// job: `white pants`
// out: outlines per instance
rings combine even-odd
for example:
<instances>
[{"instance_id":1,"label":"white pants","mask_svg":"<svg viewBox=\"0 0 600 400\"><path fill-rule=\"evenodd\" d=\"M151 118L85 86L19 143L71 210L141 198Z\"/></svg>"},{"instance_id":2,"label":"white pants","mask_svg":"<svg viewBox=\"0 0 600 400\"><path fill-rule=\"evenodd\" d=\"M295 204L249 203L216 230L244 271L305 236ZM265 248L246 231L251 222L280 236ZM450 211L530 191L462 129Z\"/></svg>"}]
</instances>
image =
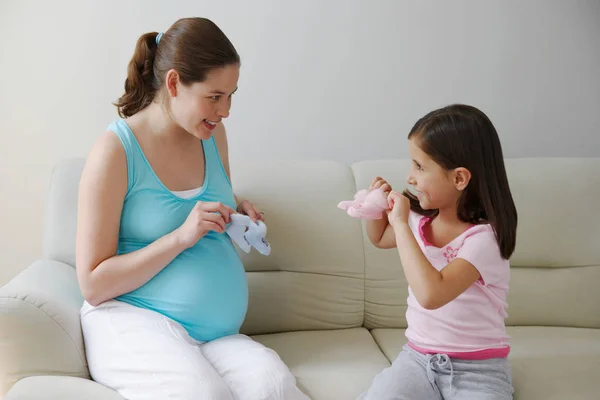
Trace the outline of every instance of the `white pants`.
<instances>
[{"instance_id":1,"label":"white pants","mask_svg":"<svg viewBox=\"0 0 600 400\"><path fill-rule=\"evenodd\" d=\"M296 386L295 378L276 352L256 342L244 335L233 335L204 343L194 340L181 325L161 314L111 299L95 308L85 302L81 310L81 320L88 363L91 376L95 381L113 389L128 400L148 399L235 400L310 400Z\"/></svg>"}]
</instances>

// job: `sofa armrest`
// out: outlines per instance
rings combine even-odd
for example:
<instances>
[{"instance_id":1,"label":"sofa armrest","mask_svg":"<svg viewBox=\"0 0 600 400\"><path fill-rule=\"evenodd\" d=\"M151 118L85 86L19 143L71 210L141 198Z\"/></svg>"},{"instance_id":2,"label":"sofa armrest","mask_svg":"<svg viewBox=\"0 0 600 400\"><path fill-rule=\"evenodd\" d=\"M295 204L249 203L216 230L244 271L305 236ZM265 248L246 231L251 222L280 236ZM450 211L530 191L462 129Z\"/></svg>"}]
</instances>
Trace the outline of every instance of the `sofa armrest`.
<instances>
[{"instance_id":1,"label":"sofa armrest","mask_svg":"<svg viewBox=\"0 0 600 400\"><path fill-rule=\"evenodd\" d=\"M0 398L18 381L23 378L36 375L62 375L89 378L89 374L85 355L79 315L79 311L84 301L78 286L75 269L71 266L57 261L40 260L35 262L6 285L0 289Z\"/></svg>"},{"instance_id":2,"label":"sofa armrest","mask_svg":"<svg viewBox=\"0 0 600 400\"><path fill-rule=\"evenodd\" d=\"M16 383L3 400L79 400L83 399L88 400L126 400L115 391L93 381L79 378L58 376L38 376L25 378Z\"/></svg>"}]
</instances>

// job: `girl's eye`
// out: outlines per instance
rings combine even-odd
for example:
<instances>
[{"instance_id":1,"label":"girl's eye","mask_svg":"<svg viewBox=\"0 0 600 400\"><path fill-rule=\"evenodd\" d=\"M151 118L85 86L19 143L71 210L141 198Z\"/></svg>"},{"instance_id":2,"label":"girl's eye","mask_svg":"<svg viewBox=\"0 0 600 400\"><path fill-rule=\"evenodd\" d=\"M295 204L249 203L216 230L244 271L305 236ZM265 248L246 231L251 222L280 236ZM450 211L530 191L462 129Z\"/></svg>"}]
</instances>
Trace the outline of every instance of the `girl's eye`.
<instances>
[{"instance_id":1,"label":"girl's eye","mask_svg":"<svg viewBox=\"0 0 600 400\"><path fill-rule=\"evenodd\" d=\"M220 95L214 95L216 96L212 96L211 99L215 101L218 101L220 99Z\"/></svg>"}]
</instances>

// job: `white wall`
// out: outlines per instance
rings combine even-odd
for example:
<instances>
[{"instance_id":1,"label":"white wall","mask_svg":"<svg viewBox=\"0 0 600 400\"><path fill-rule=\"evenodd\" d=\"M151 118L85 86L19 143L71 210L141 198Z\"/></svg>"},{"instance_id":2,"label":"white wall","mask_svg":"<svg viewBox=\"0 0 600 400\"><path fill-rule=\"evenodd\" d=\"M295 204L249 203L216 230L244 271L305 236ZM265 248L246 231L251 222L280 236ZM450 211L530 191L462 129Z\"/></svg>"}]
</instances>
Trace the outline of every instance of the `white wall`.
<instances>
[{"instance_id":1,"label":"white wall","mask_svg":"<svg viewBox=\"0 0 600 400\"><path fill-rule=\"evenodd\" d=\"M466 102L481 107L497 125L507 156L600 156L600 1L516 1L399 1L395 0L331 1L143 1L5 1L0 4L0 286L40 255L43 206L51 167L61 158L86 155L94 140L117 114L111 103L121 94L126 68L137 37L146 31L165 30L180 16L205 16L214 20L228 35L243 58L242 77L228 126L233 165L245 158L327 158L347 163L363 159L407 156L405 137L413 123L428 110L453 102Z\"/></svg>"}]
</instances>

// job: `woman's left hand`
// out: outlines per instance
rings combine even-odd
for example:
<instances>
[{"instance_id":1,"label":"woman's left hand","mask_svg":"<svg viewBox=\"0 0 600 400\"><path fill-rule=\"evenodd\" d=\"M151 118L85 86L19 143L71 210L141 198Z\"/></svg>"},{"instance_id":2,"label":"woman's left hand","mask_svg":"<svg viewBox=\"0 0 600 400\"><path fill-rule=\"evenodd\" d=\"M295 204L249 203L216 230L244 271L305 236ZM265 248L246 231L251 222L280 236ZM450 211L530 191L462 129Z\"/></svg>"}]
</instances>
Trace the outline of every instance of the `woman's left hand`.
<instances>
[{"instance_id":1,"label":"woman's left hand","mask_svg":"<svg viewBox=\"0 0 600 400\"><path fill-rule=\"evenodd\" d=\"M252 221L256 222L259 220L264 221L264 214L257 209L249 200L244 200L238 204L237 209L238 213L246 215L252 219Z\"/></svg>"},{"instance_id":2,"label":"woman's left hand","mask_svg":"<svg viewBox=\"0 0 600 400\"><path fill-rule=\"evenodd\" d=\"M393 226L399 223L408 223L408 219L410 208L410 203L409 199L405 196L395 191L391 191L388 197L388 203L391 210L388 213L388 219L393 228Z\"/></svg>"}]
</instances>

